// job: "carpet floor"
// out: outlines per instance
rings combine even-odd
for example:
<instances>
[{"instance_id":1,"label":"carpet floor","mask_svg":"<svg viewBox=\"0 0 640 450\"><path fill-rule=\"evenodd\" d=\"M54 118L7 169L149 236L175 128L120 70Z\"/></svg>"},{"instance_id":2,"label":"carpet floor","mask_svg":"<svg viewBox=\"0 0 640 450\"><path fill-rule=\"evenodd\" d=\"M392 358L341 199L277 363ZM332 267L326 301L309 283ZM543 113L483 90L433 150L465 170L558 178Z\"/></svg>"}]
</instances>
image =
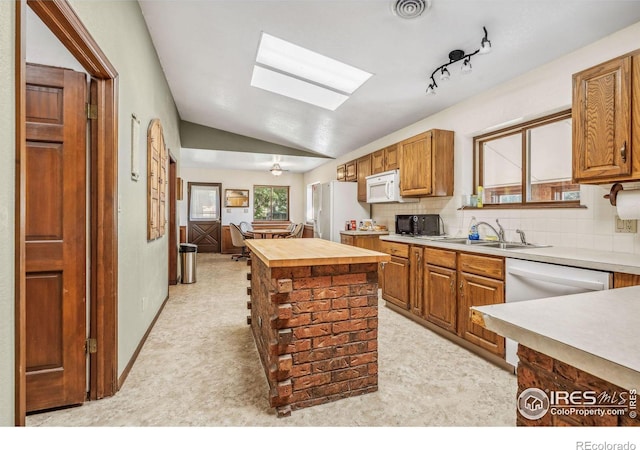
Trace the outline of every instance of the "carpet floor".
<instances>
[{"instance_id":1,"label":"carpet floor","mask_svg":"<svg viewBox=\"0 0 640 450\"><path fill-rule=\"evenodd\" d=\"M268 386L246 317L247 268L245 261L233 262L229 255L198 254L196 283L169 287L170 297L120 391L114 397L85 403L81 406L27 416L27 426L63 427L114 426L139 427L191 426L196 427L290 426L379 427L490 427L515 426L516 380L514 375L385 307L382 298L379 303L379 388L376 392L292 412L290 417L278 418L268 402Z\"/></svg>"}]
</instances>

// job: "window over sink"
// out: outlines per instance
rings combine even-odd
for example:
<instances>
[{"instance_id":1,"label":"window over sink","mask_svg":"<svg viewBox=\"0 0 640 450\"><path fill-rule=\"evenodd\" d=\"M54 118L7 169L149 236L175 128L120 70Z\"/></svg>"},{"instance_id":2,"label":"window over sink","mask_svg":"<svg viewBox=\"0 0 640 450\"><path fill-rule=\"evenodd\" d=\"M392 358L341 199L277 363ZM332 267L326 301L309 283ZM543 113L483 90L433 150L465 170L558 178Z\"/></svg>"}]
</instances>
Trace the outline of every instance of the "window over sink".
<instances>
[{"instance_id":1,"label":"window over sink","mask_svg":"<svg viewBox=\"0 0 640 450\"><path fill-rule=\"evenodd\" d=\"M572 130L571 109L557 113L514 126L499 129L474 138L475 165L474 172L474 185L484 187L484 207L580 207L580 189L578 184L572 183Z\"/></svg>"}]
</instances>

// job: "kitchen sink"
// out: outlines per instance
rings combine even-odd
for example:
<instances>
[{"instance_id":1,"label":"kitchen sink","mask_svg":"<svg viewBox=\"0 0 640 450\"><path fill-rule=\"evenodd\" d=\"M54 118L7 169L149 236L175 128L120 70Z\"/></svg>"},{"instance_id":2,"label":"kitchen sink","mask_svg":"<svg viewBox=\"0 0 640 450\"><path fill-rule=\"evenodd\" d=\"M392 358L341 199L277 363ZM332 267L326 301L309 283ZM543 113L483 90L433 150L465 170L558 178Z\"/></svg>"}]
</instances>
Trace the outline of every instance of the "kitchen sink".
<instances>
[{"instance_id":1,"label":"kitchen sink","mask_svg":"<svg viewBox=\"0 0 640 450\"><path fill-rule=\"evenodd\" d=\"M536 248L551 247L548 245L532 244L528 244L513 242L490 242L488 243L486 242L482 244L483 247L487 247L503 249L529 249Z\"/></svg>"},{"instance_id":2,"label":"kitchen sink","mask_svg":"<svg viewBox=\"0 0 640 450\"><path fill-rule=\"evenodd\" d=\"M492 240L471 240L464 238L451 237L449 238L445 238L429 239L438 242L476 246L504 249L528 249L550 247L549 245L535 244L531 244L529 243L525 244L518 242L500 242Z\"/></svg>"}]
</instances>

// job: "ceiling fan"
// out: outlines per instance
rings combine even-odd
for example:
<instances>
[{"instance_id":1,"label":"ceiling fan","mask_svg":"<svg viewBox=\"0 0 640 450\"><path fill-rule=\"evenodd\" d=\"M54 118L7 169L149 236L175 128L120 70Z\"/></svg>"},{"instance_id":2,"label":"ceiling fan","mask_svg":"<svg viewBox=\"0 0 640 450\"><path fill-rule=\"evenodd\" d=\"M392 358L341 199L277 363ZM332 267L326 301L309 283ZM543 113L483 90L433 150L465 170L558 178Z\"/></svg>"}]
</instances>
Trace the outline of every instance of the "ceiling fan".
<instances>
[{"instance_id":1,"label":"ceiling fan","mask_svg":"<svg viewBox=\"0 0 640 450\"><path fill-rule=\"evenodd\" d=\"M282 169L279 163L274 163L270 171L274 176L279 176L284 172L289 170L286 169Z\"/></svg>"}]
</instances>

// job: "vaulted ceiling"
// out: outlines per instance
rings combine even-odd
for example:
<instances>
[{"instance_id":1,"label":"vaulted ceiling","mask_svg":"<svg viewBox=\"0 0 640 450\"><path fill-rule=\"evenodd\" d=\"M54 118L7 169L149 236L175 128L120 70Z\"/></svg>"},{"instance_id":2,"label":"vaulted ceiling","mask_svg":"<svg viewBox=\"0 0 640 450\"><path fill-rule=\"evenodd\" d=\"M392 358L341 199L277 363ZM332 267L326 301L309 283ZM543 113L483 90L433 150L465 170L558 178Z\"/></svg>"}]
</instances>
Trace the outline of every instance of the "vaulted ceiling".
<instances>
[{"instance_id":1,"label":"vaulted ceiling","mask_svg":"<svg viewBox=\"0 0 640 450\"><path fill-rule=\"evenodd\" d=\"M181 117L184 121L330 157L337 157L570 52L640 20L640 2L627 0L537 0L438 0L426 1L427 9L421 16L411 19L401 18L392 11L395 0L213 0L209 1L141 0L140 5ZM334 112L253 87L250 82L262 31L372 73L372 77ZM452 77L446 83L438 81L437 95L425 95L432 71L449 60L449 52L456 49L472 52L479 48L485 26L493 51L472 57L472 73L462 76L457 63L450 67ZM222 167L229 148L210 148L224 152L215 164Z\"/></svg>"}]
</instances>

